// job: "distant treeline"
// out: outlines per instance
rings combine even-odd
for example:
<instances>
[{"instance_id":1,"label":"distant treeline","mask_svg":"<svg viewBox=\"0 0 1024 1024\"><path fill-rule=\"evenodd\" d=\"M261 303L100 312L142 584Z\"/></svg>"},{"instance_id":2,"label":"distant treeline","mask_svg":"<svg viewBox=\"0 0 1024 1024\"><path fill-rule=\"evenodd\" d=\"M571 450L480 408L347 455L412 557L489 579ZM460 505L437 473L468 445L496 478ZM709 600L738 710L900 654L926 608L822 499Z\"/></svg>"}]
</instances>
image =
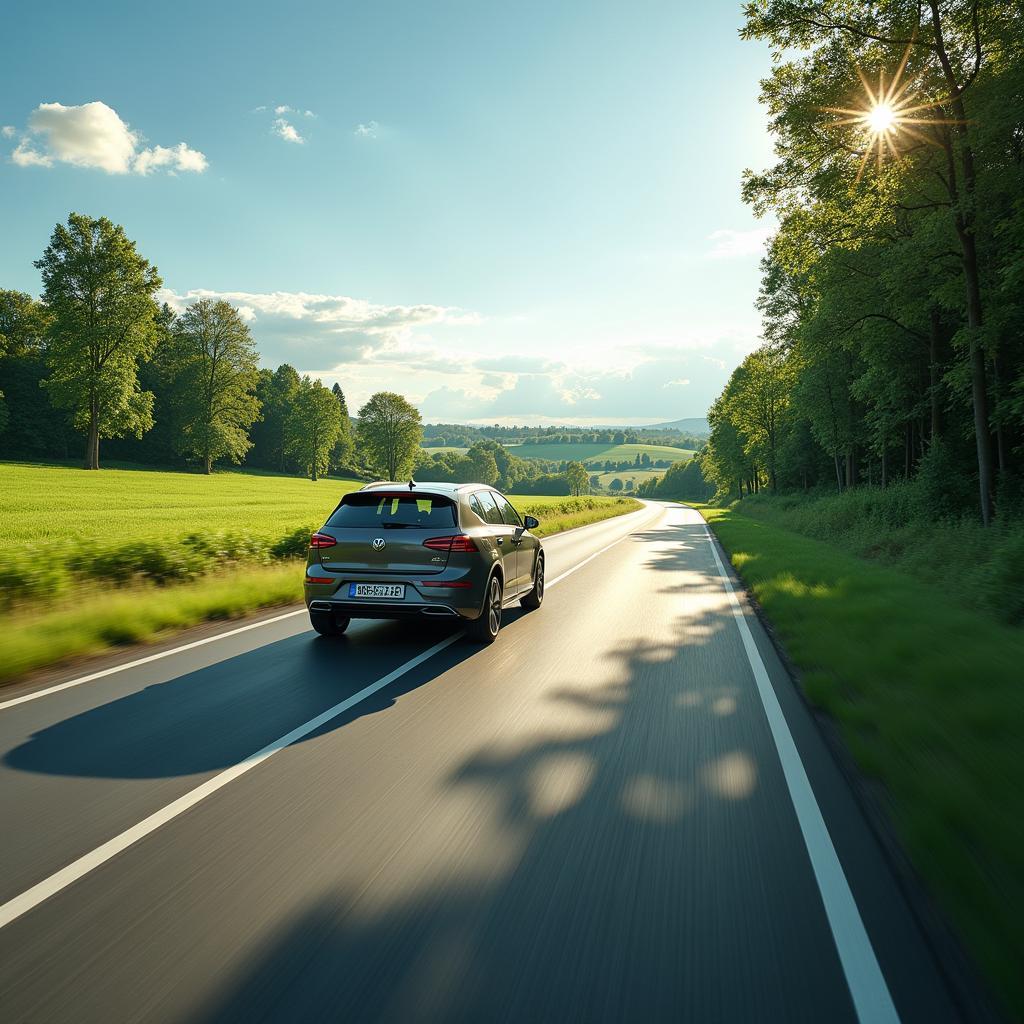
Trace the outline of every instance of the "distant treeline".
<instances>
[{"instance_id":1,"label":"distant treeline","mask_svg":"<svg viewBox=\"0 0 1024 1024\"><path fill-rule=\"evenodd\" d=\"M437 423L424 425L424 447L468 447L478 440L493 439L505 444L603 444L612 445L644 443L695 450L701 447L706 436L672 429L634 428L602 429L568 426L535 427L494 425L477 427L460 424Z\"/></svg>"}]
</instances>

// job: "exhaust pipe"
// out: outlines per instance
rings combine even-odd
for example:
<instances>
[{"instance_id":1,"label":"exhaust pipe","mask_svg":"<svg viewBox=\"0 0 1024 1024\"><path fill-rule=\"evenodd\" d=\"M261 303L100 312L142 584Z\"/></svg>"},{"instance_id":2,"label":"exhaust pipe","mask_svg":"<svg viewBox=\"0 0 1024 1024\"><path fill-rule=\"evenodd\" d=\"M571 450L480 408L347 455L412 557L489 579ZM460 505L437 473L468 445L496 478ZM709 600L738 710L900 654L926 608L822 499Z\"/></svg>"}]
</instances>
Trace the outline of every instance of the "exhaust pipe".
<instances>
[{"instance_id":1,"label":"exhaust pipe","mask_svg":"<svg viewBox=\"0 0 1024 1024\"><path fill-rule=\"evenodd\" d=\"M457 617L457 613L450 608L443 606L430 606L422 609L422 614L430 616L453 617Z\"/></svg>"}]
</instances>

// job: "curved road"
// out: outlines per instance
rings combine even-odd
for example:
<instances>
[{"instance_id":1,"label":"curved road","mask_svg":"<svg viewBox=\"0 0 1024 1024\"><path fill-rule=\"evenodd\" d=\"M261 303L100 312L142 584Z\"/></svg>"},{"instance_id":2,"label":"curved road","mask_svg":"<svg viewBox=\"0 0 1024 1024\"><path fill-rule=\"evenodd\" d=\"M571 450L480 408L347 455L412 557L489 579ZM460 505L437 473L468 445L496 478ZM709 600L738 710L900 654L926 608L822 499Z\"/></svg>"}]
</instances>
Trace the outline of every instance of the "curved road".
<instances>
[{"instance_id":1,"label":"curved road","mask_svg":"<svg viewBox=\"0 0 1024 1024\"><path fill-rule=\"evenodd\" d=\"M695 511L651 504L642 511L546 540L550 589L539 612L509 611L497 644L479 650L453 634L386 623L357 622L342 641L315 638L303 613L286 615L85 681L0 694L0 1018L4 1021L367 1020L944 1022L959 1019L940 973L869 828L762 629L732 590L731 575Z\"/></svg>"}]
</instances>

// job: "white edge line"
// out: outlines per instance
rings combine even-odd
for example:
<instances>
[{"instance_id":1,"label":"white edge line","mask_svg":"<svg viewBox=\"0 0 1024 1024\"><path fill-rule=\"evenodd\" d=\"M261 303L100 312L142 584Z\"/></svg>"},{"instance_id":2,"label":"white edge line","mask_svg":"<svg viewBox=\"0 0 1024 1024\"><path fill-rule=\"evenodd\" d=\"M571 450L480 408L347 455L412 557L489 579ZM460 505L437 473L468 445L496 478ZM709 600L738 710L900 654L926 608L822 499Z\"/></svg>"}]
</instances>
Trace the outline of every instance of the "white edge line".
<instances>
[{"instance_id":1,"label":"white edge line","mask_svg":"<svg viewBox=\"0 0 1024 1024\"><path fill-rule=\"evenodd\" d=\"M68 681L22 695L0 703L0 710L2 710L114 674L224 639L304 613L306 609L302 608L261 620L128 662L97 671Z\"/></svg>"},{"instance_id":2,"label":"white edge line","mask_svg":"<svg viewBox=\"0 0 1024 1024\"><path fill-rule=\"evenodd\" d=\"M730 600L732 610L766 715L817 884L858 1019L865 1024L899 1024L899 1017L854 898L773 686L711 532L705 523L704 528L719 572Z\"/></svg>"},{"instance_id":3,"label":"white edge line","mask_svg":"<svg viewBox=\"0 0 1024 1024\"><path fill-rule=\"evenodd\" d=\"M460 630L417 655L356 693L292 730L241 761L221 772L154 813L0 906L0 929L38 905L250 770L358 704L455 642L464 634Z\"/></svg>"},{"instance_id":4,"label":"white edge line","mask_svg":"<svg viewBox=\"0 0 1024 1024\"><path fill-rule=\"evenodd\" d=\"M435 644L361 690L292 730L234 765L219 773L134 825L0 906L0 928L4 927L208 797L239 777L358 704L460 639L466 631L460 630ZM573 572L631 535L630 531L588 557L549 583L548 588L555 585ZM217 639L231 633L205 639L176 650L181 650ZM233 631L240 632L275 620L265 620ZM173 652L163 652L134 663L139 664ZM301 612L291 612L276 618L281 619ZM60 688L91 678L84 677Z\"/></svg>"}]
</instances>

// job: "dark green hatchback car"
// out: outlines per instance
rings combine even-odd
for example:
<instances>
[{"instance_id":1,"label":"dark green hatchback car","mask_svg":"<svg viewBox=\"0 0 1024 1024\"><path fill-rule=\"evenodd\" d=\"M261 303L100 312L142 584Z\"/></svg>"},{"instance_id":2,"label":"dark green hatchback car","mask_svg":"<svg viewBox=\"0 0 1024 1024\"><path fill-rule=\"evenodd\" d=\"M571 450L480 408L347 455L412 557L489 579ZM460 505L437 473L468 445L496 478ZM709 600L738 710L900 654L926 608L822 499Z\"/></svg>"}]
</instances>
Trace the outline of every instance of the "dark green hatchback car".
<instances>
[{"instance_id":1,"label":"dark green hatchback car","mask_svg":"<svg viewBox=\"0 0 1024 1024\"><path fill-rule=\"evenodd\" d=\"M544 553L540 541L531 531L540 524L531 516L520 517L509 501L495 489L482 484L410 483L375 483L345 495L321 530L311 536L305 576L305 601L314 630L324 636L342 635L352 618L433 618L465 621L470 636L482 643L492 643L499 632L503 606L517 597L524 608L537 609L544 596Z\"/></svg>"}]
</instances>

